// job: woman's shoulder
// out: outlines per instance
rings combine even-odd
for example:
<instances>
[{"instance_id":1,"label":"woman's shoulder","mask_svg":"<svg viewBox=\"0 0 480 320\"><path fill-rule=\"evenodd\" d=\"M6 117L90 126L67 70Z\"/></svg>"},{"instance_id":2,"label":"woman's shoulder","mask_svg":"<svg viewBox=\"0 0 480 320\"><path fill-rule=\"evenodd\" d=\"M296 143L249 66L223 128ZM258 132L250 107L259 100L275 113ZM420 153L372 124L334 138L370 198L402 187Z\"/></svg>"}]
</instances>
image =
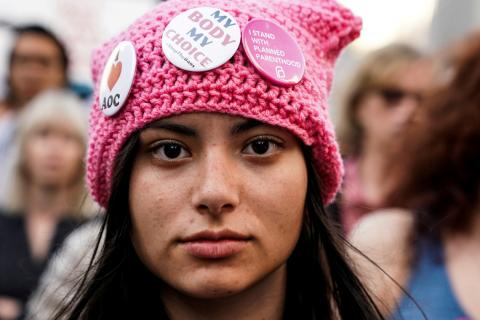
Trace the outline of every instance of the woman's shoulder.
<instances>
[{"instance_id":1,"label":"woman's shoulder","mask_svg":"<svg viewBox=\"0 0 480 320\"><path fill-rule=\"evenodd\" d=\"M385 313L389 313L403 293L401 287L405 287L408 280L410 262L413 252L410 245L410 241L414 223L414 216L412 212L401 209L382 209L365 216L351 233L349 239L355 249L350 250L350 255L360 277L377 299Z\"/></svg>"},{"instance_id":2,"label":"woman's shoulder","mask_svg":"<svg viewBox=\"0 0 480 320\"><path fill-rule=\"evenodd\" d=\"M397 247L407 245L410 238L414 222L414 214L410 211L404 209L394 208L377 210L361 218L358 223L349 236L351 242L355 245L360 246L365 249L372 248L379 250L383 249L388 251Z\"/></svg>"},{"instance_id":3,"label":"woman's shoulder","mask_svg":"<svg viewBox=\"0 0 480 320\"><path fill-rule=\"evenodd\" d=\"M402 209L382 209L369 214L360 220L356 227L352 231L349 237L350 242L365 255L366 255L387 272L398 273L408 266L412 254L411 245L411 239L414 223L414 216L412 212Z\"/></svg>"}]
</instances>

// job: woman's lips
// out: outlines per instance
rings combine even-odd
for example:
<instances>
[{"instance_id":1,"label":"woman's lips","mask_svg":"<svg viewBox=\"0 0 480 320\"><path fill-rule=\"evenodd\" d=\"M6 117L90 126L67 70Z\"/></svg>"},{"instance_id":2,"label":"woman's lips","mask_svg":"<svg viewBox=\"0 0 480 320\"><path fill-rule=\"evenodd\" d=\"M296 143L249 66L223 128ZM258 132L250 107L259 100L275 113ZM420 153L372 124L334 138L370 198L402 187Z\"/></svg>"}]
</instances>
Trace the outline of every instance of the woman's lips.
<instances>
[{"instance_id":1,"label":"woman's lips","mask_svg":"<svg viewBox=\"0 0 480 320\"><path fill-rule=\"evenodd\" d=\"M184 243L185 250L191 255L198 258L209 259L215 259L226 258L230 256L234 255L238 253L247 245L248 241L246 240L234 240L224 239L226 240L202 241L196 241Z\"/></svg>"},{"instance_id":2,"label":"woman's lips","mask_svg":"<svg viewBox=\"0 0 480 320\"><path fill-rule=\"evenodd\" d=\"M248 244L251 238L242 234L227 230L218 232L205 231L197 233L182 240L181 244L189 254L195 257L205 259L217 259L230 257L242 251Z\"/></svg>"}]
</instances>

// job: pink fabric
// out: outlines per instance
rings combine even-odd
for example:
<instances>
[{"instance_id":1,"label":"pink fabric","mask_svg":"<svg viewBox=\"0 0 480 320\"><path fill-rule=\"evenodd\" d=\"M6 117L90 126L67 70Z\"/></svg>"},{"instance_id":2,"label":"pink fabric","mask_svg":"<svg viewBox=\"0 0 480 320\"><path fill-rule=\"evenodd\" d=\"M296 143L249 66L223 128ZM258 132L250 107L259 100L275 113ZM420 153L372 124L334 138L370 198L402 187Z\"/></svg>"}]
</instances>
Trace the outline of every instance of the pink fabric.
<instances>
[{"instance_id":1,"label":"pink fabric","mask_svg":"<svg viewBox=\"0 0 480 320\"><path fill-rule=\"evenodd\" d=\"M87 179L92 195L104 208L107 204L111 190L113 166L116 155L130 135L152 121L178 114L194 112L218 112L250 118L286 128L312 148L321 182L324 202L329 203L337 192L343 171L337 145L327 110L327 99L331 84L333 65L341 49L358 36L361 28L361 20L333 0L305 0L301 1L283 0L172 0L159 4L156 8L139 19L126 30L106 43L93 53L92 72L95 85L95 98L90 117L90 140L87 164ZM216 69L202 73L190 73L174 67L164 56L161 46L162 32L172 18L185 10L200 6L216 7L233 14L242 31L247 22L254 18L270 19L284 27L297 41L304 52L306 63L306 72L302 81L293 87L283 88L264 80L248 60L241 45L232 60ZM104 66L111 52L118 43L126 39L135 45L138 62L133 87L125 106L113 117L105 117L99 107L99 83Z\"/></svg>"},{"instance_id":2,"label":"pink fabric","mask_svg":"<svg viewBox=\"0 0 480 320\"><path fill-rule=\"evenodd\" d=\"M379 203L375 203L367 201L362 189L361 181L358 175L358 165L357 161L351 159L346 161L345 162L345 174L340 205L340 218L346 234L350 233L360 219L365 215L383 206Z\"/></svg>"}]
</instances>

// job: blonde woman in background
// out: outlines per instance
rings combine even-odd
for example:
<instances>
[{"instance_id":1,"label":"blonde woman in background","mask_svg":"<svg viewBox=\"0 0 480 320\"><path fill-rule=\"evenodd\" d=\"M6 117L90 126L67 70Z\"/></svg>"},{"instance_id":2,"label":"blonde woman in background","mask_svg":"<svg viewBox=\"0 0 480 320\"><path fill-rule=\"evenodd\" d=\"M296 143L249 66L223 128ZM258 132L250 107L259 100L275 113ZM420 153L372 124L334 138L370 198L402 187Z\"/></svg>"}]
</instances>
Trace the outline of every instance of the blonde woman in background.
<instances>
[{"instance_id":1,"label":"blonde woman in background","mask_svg":"<svg viewBox=\"0 0 480 320\"><path fill-rule=\"evenodd\" d=\"M4 184L7 173L6 161L9 157L14 136L18 116L25 106L37 95L46 90L66 88L68 84L68 76L69 60L66 46L51 30L39 25L24 25L12 29L14 38L13 45L8 55L6 81L6 88L5 97L0 97L0 183Z\"/></svg>"},{"instance_id":2,"label":"blonde woman in background","mask_svg":"<svg viewBox=\"0 0 480 320\"><path fill-rule=\"evenodd\" d=\"M0 215L0 319L15 319L23 313L23 305L37 284L39 277L44 269L48 260L69 233L95 211L93 203L87 196L84 184L84 159L86 151L87 129L86 110L73 94L63 91L52 91L39 95L25 109L19 120L16 145L16 149L10 160L10 176L6 185L2 190L3 210Z\"/></svg>"},{"instance_id":3,"label":"blonde woman in background","mask_svg":"<svg viewBox=\"0 0 480 320\"><path fill-rule=\"evenodd\" d=\"M337 202L339 218L346 232L350 231L360 217L373 210L382 207L385 187L383 184L385 173L383 169L388 160L388 151L396 144L396 140L410 119L413 110L418 107L423 97L432 86L433 63L431 59L415 49L406 45L394 44L371 53L360 66L352 79L349 90L345 97L341 115L337 125L339 141L344 159L346 172L341 199Z\"/></svg>"}]
</instances>

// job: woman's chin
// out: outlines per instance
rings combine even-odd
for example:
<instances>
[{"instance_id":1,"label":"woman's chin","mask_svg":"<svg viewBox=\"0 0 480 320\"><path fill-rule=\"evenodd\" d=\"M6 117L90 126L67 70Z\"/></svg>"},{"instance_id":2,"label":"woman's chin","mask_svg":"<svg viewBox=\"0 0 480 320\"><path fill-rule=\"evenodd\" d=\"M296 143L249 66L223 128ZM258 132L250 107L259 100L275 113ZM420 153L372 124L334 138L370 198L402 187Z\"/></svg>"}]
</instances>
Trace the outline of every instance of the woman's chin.
<instances>
[{"instance_id":1,"label":"woman's chin","mask_svg":"<svg viewBox=\"0 0 480 320\"><path fill-rule=\"evenodd\" d=\"M210 278L196 279L189 278L186 282L177 287L177 290L190 297L200 299L218 299L230 297L244 291L250 286L248 282L237 279L229 279L221 275L217 275Z\"/></svg>"},{"instance_id":2,"label":"woman's chin","mask_svg":"<svg viewBox=\"0 0 480 320\"><path fill-rule=\"evenodd\" d=\"M218 299L227 298L237 294L242 291L234 289L236 288L231 288L219 286L212 286L210 287L205 287L195 288L191 291L186 293L191 297L199 299Z\"/></svg>"}]
</instances>

